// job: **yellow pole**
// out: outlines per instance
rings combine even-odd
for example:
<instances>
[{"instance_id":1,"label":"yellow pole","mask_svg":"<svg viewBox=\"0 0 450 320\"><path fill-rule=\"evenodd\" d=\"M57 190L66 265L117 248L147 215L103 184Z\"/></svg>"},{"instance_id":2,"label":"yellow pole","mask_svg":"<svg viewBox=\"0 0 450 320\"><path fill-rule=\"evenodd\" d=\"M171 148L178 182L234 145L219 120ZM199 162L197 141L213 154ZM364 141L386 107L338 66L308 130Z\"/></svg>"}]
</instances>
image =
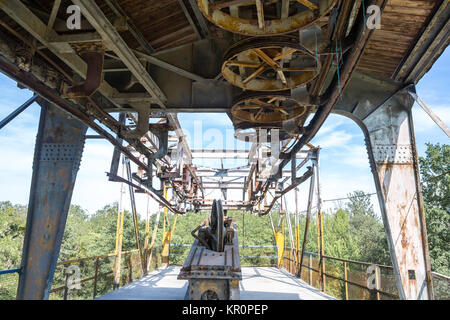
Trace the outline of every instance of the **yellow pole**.
<instances>
[{"instance_id":1,"label":"yellow pole","mask_svg":"<svg viewBox=\"0 0 450 320\"><path fill-rule=\"evenodd\" d=\"M163 234L163 238L162 259L162 263L166 265L167 266L169 262L169 246L172 235L172 231L170 227L170 224L168 216L168 208L164 206L164 213ZM163 195L165 200L167 200L167 188L165 185L163 188ZM167 222L167 228L167 232L165 226ZM176 223L176 219L175 217L175 221Z\"/></svg>"},{"instance_id":2,"label":"yellow pole","mask_svg":"<svg viewBox=\"0 0 450 320\"><path fill-rule=\"evenodd\" d=\"M277 243L278 248L277 252L278 258L278 268L280 268L283 264L284 258L283 260L284 254L284 234L280 232L276 232L275 235L276 245Z\"/></svg>"},{"instance_id":3,"label":"yellow pole","mask_svg":"<svg viewBox=\"0 0 450 320\"><path fill-rule=\"evenodd\" d=\"M114 277L113 284L113 289L119 288L120 284L121 260L123 236L124 211L122 204L123 196L125 191L124 188L124 183L121 183L120 194L118 206L118 213L116 231L115 257L113 272ZM122 176L124 176L124 166L122 162Z\"/></svg>"},{"instance_id":4,"label":"yellow pole","mask_svg":"<svg viewBox=\"0 0 450 320\"><path fill-rule=\"evenodd\" d=\"M345 288L345 300L348 300L348 282L347 284L348 279L347 270L347 262L344 262L344 272Z\"/></svg>"}]
</instances>

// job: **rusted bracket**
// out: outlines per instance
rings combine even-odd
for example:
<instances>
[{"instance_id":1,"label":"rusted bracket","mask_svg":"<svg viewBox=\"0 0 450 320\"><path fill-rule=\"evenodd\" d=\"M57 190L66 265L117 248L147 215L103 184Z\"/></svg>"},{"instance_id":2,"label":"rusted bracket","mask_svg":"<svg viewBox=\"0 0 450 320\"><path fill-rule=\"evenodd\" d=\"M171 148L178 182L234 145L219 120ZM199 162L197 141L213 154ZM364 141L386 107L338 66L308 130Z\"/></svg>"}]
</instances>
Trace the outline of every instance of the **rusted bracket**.
<instances>
[{"instance_id":1,"label":"rusted bracket","mask_svg":"<svg viewBox=\"0 0 450 320\"><path fill-rule=\"evenodd\" d=\"M149 122L151 110L149 104L145 103L141 103L133 105L134 109L138 112L138 117L136 125L136 129L124 132L123 131L123 136L126 138L130 138L139 139L145 135L149 130Z\"/></svg>"},{"instance_id":2,"label":"rusted bracket","mask_svg":"<svg viewBox=\"0 0 450 320\"><path fill-rule=\"evenodd\" d=\"M136 173L133 173L133 179L146 186L150 190L158 195L162 195L163 189L158 190L153 187L153 166L156 160L162 158L167 155L168 151L168 132L174 128L166 124L151 124L149 127L150 131L158 138L159 143L159 147L157 151L148 158L148 178L144 179L140 178Z\"/></svg>"},{"instance_id":3,"label":"rusted bracket","mask_svg":"<svg viewBox=\"0 0 450 320\"><path fill-rule=\"evenodd\" d=\"M83 49L80 53L80 56L86 61L87 67L86 80L81 84L68 88L66 94L67 98L82 98L89 97L97 91L101 84L103 79L103 73L104 51L103 47L94 46L96 47L94 48Z\"/></svg>"}]
</instances>

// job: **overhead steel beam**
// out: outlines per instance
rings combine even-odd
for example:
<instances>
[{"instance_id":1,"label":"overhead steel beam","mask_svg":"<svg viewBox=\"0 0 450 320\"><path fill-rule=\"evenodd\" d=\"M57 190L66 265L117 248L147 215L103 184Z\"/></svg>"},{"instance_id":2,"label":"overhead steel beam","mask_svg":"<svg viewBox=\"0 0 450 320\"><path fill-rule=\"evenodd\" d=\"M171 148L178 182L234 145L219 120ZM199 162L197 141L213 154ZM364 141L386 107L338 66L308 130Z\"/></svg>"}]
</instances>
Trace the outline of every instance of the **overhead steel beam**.
<instances>
[{"instance_id":1,"label":"overhead steel beam","mask_svg":"<svg viewBox=\"0 0 450 320\"><path fill-rule=\"evenodd\" d=\"M190 14L183 0L178 0L178 2L184 13L189 23L196 34L199 40L203 38L202 37Z\"/></svg>"},{"instance_id":2,"label":"overhead steel beam","mask_svg":"<svg viewBox=\"0 0 450 320\"><path fill-rule=\"evenodd\" d=\"M0 3L0 8L22 27L60 59L83 79L86 79L87 65L85 61L75 53L74 49L67 43L52 43L48 40L59 36L57 34L54 30L47 30L47 26L24 4L18 0L2 0ZM117 90L108 85L104 80L99 89L100 92L107 97L110 97L117 92Z\"/></svg>"},{"instance_id":3,"label":"overhead steel beam","mask_svg":"<svg viewBox=\"0 0 450 320\"><path fill-rule=\"evenodd\" d=\"M11 78L39 93L43 98L56 104L88 125L98 133L103 136L115 146L121 150L121 152L129 158L141 168L147 168L147 165L134 156L127 148L120 146L115 138L81 110L79 106L61 97L61 94L47 84L43 84L33 73L25 73L21 70L9 60L0 56L0 69ZM31 12L21 1L15 0L0 1L0 9L4 10L8 15L32 35L48 47L57 56L84 79L87 68L86 64L75 52L67 53L61 53L57 48L52 46L46 39L46 25ZM121 95L113 88L103 82L99 90L103 95L112 101L110 97L114 95L120 99ZM179 130L176 131L183 146L188 147L186 142L180 137L184 137L176 116L169 115L169 117ZM54 32L50 30L50 36ZM186 155L190 154L188 149Z\"/></svg>"},{"instance_id":4,"label":"overhead steel beam","mask_svg":"<svg viewBox=\"0 0 450 320\"><path fill-rule=\"evenodd\" d=\"M0 129L1 129L14 119L25 110L33 103L35 102L38 96L36 94L28 100L23 104L15 110L2 120L0 122Z\"/></svg>"},{"instance_id":5,"label":"overhead steel beam","mask_svg":"<svg viewBox=\"0 0 450 320\"><path fill-rule=\"evenodd\" d=\"M180 75L186 78L196 81L204 81L208 79L206 79L200 76L190 72L177 67L152 56L147 54L145 54L136 50L132 51L139 57L148 62L152 64Z\"/></svg>"},{"instance_id":6,"label":"overhead steel beam","mask_svg":"<svg viewBox=\"0 0 450 320\"><path fill-rule=\"evenodd\" d=\"M167 99L165 95L150 76L145 68L140 61L119 34L113 25L109 21L103 12L93 1L79 0L72 0L74 4L79 6L82 14L91 24L101 36L105 44L109 49L113 50L141 84L156 100L160 106L164 108L167 101Z\"/></svg>"},{"instance_id":7,"label":"overhead steel beam","mask_svg":"<svg viewBox=\"0 0 450 320\"><path fill-rule=\"evenodd\" d=\"M48 299L57 262L73 190L81 159L87 126L78 120L71 117L54 105L43 100L39 102L42 107L33 163L33 170L27 219L21 266L22 271L19 278L17 300L35 300Z\"/></svg>"},{"instance_id":8,"label":"overhead steel beam","mask_svg":"<svg viewBox=\"0 0 450 320\"><path fill-rule=\"evenodd\" d=\"M104 0L107 4L118 17L123 19L127 22L128 30L143 48L145 50L149 53L151 53L155 51L154 49L147 40L137 28L132 21L132 20L124 11L116 1L110 0Z\"/></svg>"},{"instance_id":9,"label":"overhead steel beam","mask_svg":"<svg viewBox=\"0 0 450 320\"><path fill-rule=\"evenodd\" d=\"M52 35L48 40L52 45L56 45L59 43L78 43L95 42L102 41L101 37L98 33L94 32L86 32L84 33L78 33L62 35L52 34Z\"/></svg>"},{"instance_id":10,"label":"overhead steel beam","mask_svg":"<svg viewBox=\"0 0 450 320\"><path fill-rule=\"evenodd\" d=\"M203 15L200 11L198 7L197 2L196 0L189 0L191 6L195 16L200 26L204 37L208 38L209 36L210 38L210 34L206 19L205 19Z\"/></svg>"},{"instance_id":11,"label":"overhead steel beam","mask_svg":"<svg viewBox=\"0 0 450 320\"><path fill-rule=\"evenodd\" d=\"M79 6L82 13L102 37L103 40L107 47L114 51L145 89L149 93L155 98L156 102L164 111L166 108L167 98L148 73L140 61L118 33L95 2L83 0L73 0L73 3ZM179 141L182 145L187 159L187 163L190 163L192 158L190 150L185 140L185 136L175 114L168 113L167 117L170 125L174 127L175 132L179 139ZM189 169L194 178L201 187L201 184L193 171Z\"/></svg>"}]
</instances>

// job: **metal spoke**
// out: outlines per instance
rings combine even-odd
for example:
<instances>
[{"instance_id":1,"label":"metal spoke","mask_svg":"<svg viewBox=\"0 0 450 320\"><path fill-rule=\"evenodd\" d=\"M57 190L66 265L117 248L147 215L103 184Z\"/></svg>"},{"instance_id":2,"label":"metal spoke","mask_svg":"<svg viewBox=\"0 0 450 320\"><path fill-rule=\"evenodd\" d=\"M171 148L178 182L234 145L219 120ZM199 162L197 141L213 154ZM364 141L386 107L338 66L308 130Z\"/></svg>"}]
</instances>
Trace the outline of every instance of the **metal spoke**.
<instances>
[{"instance_id":1,"label":"metal spoke","mask_svg":"<svg viewBox=\"0 0 450 320\"><path fill-rule=\"evenodd\" d=\"M264 65L263 65L259 68L253 73L250 76L243 80L244 85L250 81L255 78L266 70L266 66Z\"/></svg>"},{"instance_id":2,"label":"metal spoke","mask_svg":"<svg viewBox=\"0 0 450 320\"><path fill-rule=\"evenodd\" d=\"M277 72L281 80L284 85L287 85L287 81L285 76L282 70L277 70Z\"/></svg>"},{"instance_id":3,"label":"metal spoke","mask_svg":"<svg viewBox=\"0 0 450 320\"><path fill-rule=\"evenodd\" d=\"M275 69L279 68L280 67L278 63L276 62L265 53L265 52L258 48L252 49L255 54L256 54L265 62L271 67Z\"/></svg>"},{"instance_id":4,"label":"metal spoke","mask_svg":"<svg viewBox=\"0 0 450 320\"><path fill-rule=\"evenodd\" d=\"M261 0L256 0L257 15L258 19L258 25L260 29L264 29L265 27L264 13L263 6Z\"/></svg>"},{"instance_id":5,"label":"metal spoke","mask_svg":"<svg viewBox=\"0 0 450 320\"><path fill-rule=\"evenodd\" d=\"M281 60L283 58L296 52L297 51L299 50L295 49L289 49L291 50L286 50L284 53L282 52L274 58L272 59L275 61Z\"/></svg>"},{"instance_id":6,"label":"metal spoke","mask_svg":"<svg viewBox=\"0 0 450 320\"><path fill-rule=\"evenodd\" d=\"M261 66L261 64L252 62L238 61L228 61L227 64L227 66L233 66L244 67L253 68L257 68Z\"/></svg>"}]
</instances>

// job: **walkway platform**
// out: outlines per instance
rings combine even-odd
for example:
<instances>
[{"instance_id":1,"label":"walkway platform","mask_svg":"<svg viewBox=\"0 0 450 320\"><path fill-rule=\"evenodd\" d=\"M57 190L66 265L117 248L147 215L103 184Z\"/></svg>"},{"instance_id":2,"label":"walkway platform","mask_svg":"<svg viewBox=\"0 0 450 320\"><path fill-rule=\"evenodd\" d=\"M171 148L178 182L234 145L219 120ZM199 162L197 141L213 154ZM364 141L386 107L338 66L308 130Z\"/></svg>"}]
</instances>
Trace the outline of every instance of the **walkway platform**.
<instances>
[{"instance_id":1,"label":"walkway platform","mask_svg":"<svg viewBox=\"0 0 450 320\"><path fill-rule=\"evenodd\" d=\"M315 288L310 286L303 281L294 277L287 272L276 268L266 267L242 267L242 276L243 280L240 283L240 290L241 300L334 300L334 298L321 292ZM98 297L95 299L102 300L183 300L185 296L188 285L187 280L177 280L177 276L180 271L180 267L174 266L157 270L140 279L129 284L119 289Z\"/></svg>"}]
</instances>

